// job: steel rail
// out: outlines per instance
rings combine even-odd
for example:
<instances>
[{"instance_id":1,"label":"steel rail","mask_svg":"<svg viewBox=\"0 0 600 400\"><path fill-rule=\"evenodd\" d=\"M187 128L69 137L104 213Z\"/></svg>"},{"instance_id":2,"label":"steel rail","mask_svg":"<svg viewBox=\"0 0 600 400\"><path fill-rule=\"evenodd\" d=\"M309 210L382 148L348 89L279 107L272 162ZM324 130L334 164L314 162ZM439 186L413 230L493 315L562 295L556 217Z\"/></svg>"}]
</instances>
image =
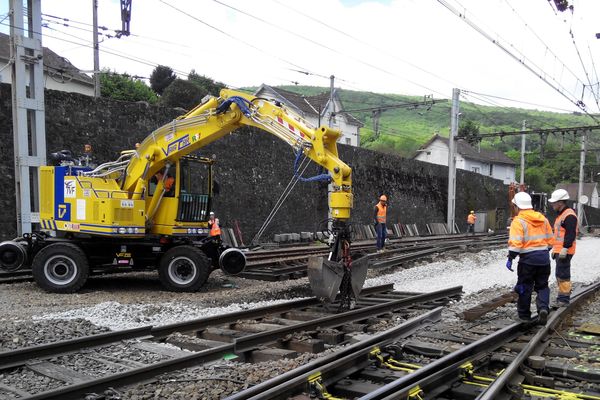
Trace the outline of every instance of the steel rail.
<instances>
[{"instance_id":1,"label":"steel rail","mask_svg":"<svg viewBox=\"0 0 600 400\"><path fill-rule=\"evenodd\" d=\"M418 329L431 323L441 320L441 306L418 317L412 318L397 326L333 353L275 377L245 390L229 396L224 400L268 399L280 396L291 391L301 385L306 384L306 379L316 371L329 371L350 360L354 359L378 346L384 346L396 340L413 333Z\"/></svg>"},{"instance_id":2,"label":"steel rail","mask_svg":"<svg viewBox=\"0 0 600 400\"><path fill-rule=\"evenodd\" d=\"M228 344L181 357L160 362L147 366L130 370L96 379L40 393L25 399L32 400L38 400L42 399L53 400L73 399L87 393L103 390L108 387L118 387L142 381L156 376L163 373L198 365L219 359L228 354L238 354L253 349L257 346L270 343L288 334L301 331L308 328L314 329L318 327L335 326L348 321L353 321L374 315L373 311L377 312L385 310L396 309L409 305L430 301L461 293L463 287L456 287L431 293L421 294L400 300L394 300L384 304L351 311L329 317L317 319L318 323L302 323L268 332L254 334Z\"/></svg>"},{"instance_id":3,"label":"steel rail","mask_svg":"<svg viewBox=\"0 0 600 400\"><path fill-rule=\"evenodd\" d=\"M452 376L458 378L457 369L467 361L483 353L494 349L502 345L505 341L513 339L520 335L525 324L518 322L503 328L437 360L426 365L418 370L381 387L376 390L361 397L360 400L375 400L383 399L387 400L398 399L405 399L411 390L418 386L422 388L427 385L447 379Z\"/></svg>"},{"instance_id":4,"label":"steel rail","mask_svg":"<svg viewBox=\"0 0 600 400\"><path fill-rule=\"evenodd\" d=\"M151 326L144 326L142 327L87 336L40 345L23 348L4 352L0 352L0 370L17 366L22 365L24 361L34 358L48 357L54 355L78 350L83 348L94 347L127 339L151 336Z\"/></svg>"},{"instance_id":5,"label":"steel rail","mask_svg":"<svg viewBox=\"0 0 600 400\"><path fill-rule=\"evenodd\" d=\"M506 368L475 400L483 400L509 399L514 395L508 385L519 385L517 374L523 364L527 359L543 341L551 330L553 330L563 318L567 315L580 303L585 299L597 291L600 287L600 282L596 283L585 287L583 287L572 295L570 306L560 308L552 314L544 327L540 329L518 355Z\"/></svg>"},{"instance_id":6,"label":"steel rail","mask_svg":"<svg viewBox=\"0 0 600 400\"><path fill-rule=\"evenodd\" d=\"M95 347L123 340L136 339L147 337L157 339L165 337L175 332L187 332L246 319L251 319L270 314L279 313L320 304L318 298L307 298L288 302L220 315L159 326L146 326L125 330L104 333L50 343L37 346L33 346L4 352L0 352L0 370L17 366L23 365L24 361L34 358L44 358L85 348ZM363 289L362 294L366 296L392 290L394 284L387 284Z\"/></svg>"},{"instance_id":7,"label":"steel rail","mask_svg":"<svg viewBox=\"0 0 600 400\"><path fill-rule=\"evenodd\" d=\"M339 326L346 323L368 318L414 304L421 303L458 295L462 294L462 286L454 287L433 292L421 294L403 299L397 300L353 310L339 314L280 328L235 339L234 342L236 352L248 351L266 343L274 342L288 335L299 331L314 330L318 328L323 328Z\"/></svg>"}]
</instances>

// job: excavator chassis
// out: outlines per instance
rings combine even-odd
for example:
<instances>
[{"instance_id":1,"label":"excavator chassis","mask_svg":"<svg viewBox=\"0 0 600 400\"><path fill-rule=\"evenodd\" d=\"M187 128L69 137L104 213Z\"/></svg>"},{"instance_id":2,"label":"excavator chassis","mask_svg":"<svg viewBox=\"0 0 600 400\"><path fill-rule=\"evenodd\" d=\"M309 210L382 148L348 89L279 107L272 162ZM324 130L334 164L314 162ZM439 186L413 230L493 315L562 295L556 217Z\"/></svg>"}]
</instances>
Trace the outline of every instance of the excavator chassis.
<instances>
[{"instance_id":1,"label":"excavator chassis","mask_svg":"<svg viewBox=\"0 0 600 400\"><path fill-rule=\"evenodd\" d=\"M118 272L158 270L161 283L169 290L183 292L197 291L206 281L212 271L219 268L228 274L234 275L242 272L246 262L244 253L237 249L227 247L212 238L190 238L186 240L156 236L150 236L140 239L128 239L93 237L53 237L43 232L36 232L17 239L0 243L0 270L13 271L20 269L31 268L36 283L45 290L58 293L70 293L78 291L86 282L90 275Z\"/></svg>"}]
</instances>

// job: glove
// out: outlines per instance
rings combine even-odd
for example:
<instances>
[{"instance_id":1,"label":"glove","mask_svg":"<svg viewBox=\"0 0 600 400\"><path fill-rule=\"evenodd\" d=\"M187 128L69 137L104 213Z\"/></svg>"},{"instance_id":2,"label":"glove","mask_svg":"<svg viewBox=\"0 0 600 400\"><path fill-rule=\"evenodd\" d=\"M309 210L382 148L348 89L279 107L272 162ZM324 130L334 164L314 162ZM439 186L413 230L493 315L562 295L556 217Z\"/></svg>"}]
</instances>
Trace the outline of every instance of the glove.
<instances>
[{"instance_id":1,"label":"glove","mask_svg":"<svg viewBox=\"0 0 600 400\"><path fill-rule=\"evenodd\" d=\"M512 259L508 258L506 262L506 267L509 271L513 272L512 265Z\"/></svg>"},{"instance_id":2,"label":"glove","mask_svg":"<svg viewBox=\"0 0 600 400\"><path fill-rule=\"evenodd\" d=\"M565 259L567 256L568 249L566 248L562 248L558 256L559 259Z\"/></svg>"}]
</instances>

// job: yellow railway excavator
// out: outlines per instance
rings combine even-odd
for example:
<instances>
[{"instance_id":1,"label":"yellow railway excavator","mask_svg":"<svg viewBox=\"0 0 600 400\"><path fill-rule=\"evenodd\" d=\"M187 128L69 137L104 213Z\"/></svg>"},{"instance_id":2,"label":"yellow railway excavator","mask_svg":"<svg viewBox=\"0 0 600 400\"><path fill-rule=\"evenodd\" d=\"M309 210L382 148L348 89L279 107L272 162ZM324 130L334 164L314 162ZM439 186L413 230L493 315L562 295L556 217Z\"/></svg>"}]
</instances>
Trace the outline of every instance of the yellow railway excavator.
<instances>
[{"instance_id":1,"label":"yellow railway excavator","mask_svg":"<svg viewBox=\"0 0 600 400\"><path fill-rule=\"evenodd\" d=\"M358 297L367 272L366 259L351 261L349 221L353 200L350 167L339 159L336 144L340 131L326 127L315 128L281 103L226 89L221 91L219 98L209 97L194 109L154 131L134 150L124 151L116 161L105 163L95 168L65 162L57 166L39 167L40 230L0 244L0 267L7 272L30 266L37 284L48 291L63 293L75 292L83 286L91 272L121 269L158 269L160 280L166 288L176 291L196 291L204 284L212 270L219 268L228 274L238 274L245 268L246 258L241 250L224 246L221 242L209 236L208 217L212 201L212 159L191 156L194 152L242 126L253 126L269 132L293 147L299 159L305 157L322 166L330 174L320 176L331 180L333 189L328 199L333 221L331 251L327 259L311 258L309 264L309 279L316 296L333 300L339 289L345 298Z\"/></svg>"}]
</instances>

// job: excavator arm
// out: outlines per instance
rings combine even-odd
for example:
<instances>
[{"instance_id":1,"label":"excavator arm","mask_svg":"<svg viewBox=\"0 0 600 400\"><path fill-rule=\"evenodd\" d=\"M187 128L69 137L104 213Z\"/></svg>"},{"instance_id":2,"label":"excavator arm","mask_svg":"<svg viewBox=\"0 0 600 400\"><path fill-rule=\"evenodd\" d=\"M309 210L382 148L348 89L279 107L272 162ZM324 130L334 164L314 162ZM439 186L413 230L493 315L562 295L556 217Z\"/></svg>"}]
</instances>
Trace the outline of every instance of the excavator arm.
<instances>
[{"instance_id":1,"label":"excavator arm","mask_svg":"<svg viewBox=\"0 0 600 400\"><path fill-rule=\"evenodd\" d=\"M340 134L338 130L326 127L314 128L306 121L283 105L278 103L233 90L223 89L219 98L211 97L192 110L154 131L142 142L129 162L121 182L121 189L130 193L130 199L141 199L146 195L149 179L162 169L167 168L182 157L200 149L231 132L243 126L253 126L271 133L330 172L333 189L329 199L329 205L332 217L339 221L349 220L353 201L351 186L351 168L338 158L336 142ZM146 211L146 217L151 219L160 203L160 196L155 196L155 201L150 202ZM158 192L162 190L164 182L159 182Z\"/></svg>"}]
</instances>

